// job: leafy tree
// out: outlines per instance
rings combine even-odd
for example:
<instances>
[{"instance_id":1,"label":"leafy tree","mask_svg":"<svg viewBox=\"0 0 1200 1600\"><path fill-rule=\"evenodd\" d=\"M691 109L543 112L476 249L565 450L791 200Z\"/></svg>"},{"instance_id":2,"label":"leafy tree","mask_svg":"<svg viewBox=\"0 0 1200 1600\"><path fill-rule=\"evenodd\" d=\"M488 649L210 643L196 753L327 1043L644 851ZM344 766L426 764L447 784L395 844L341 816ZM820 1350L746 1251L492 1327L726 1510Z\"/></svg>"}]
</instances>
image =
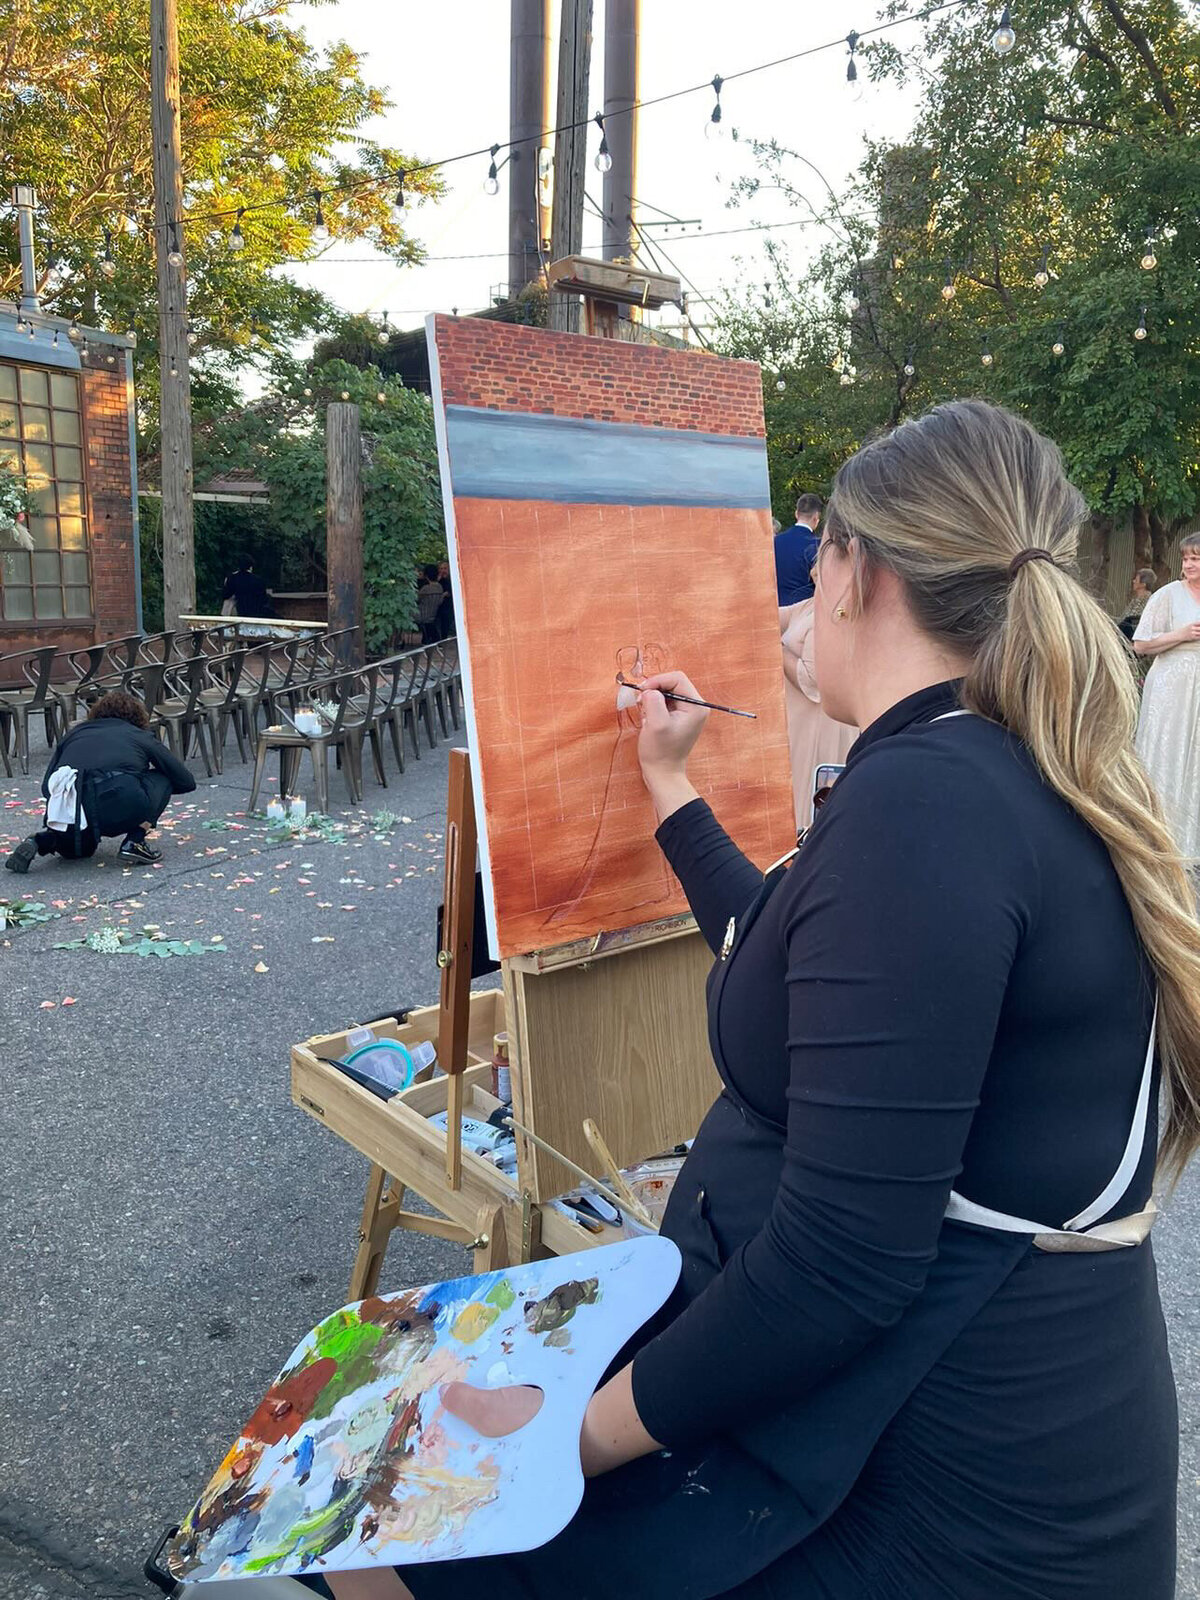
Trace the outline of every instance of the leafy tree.
<instances>
[{"instance_id":1,"label":"leafy tree","mask_svg":"<svg viewBox=\"0 0 1200 1600\"><path fill-rule=\"evenodd\" d=\"M770 281L729 308L724 320L724 343L739 354L757 349L788 386L766 389L779 489L810 486L868 434L955 393L979 393L1019 409L1060 443L1075 480L1089 497L1101 533L1133 516L1139 561L1163 569L1169 539L1197 508L1200 479L1200 282L1193 266L1200 248L1200 29L1193 14L1175 0L1022 0L1015 49L1001 57L990 47L997 7L973 4L926 20L920 47L901 55L891 37L860 48L874 78L899 77L920 95L913 136L905 146L871 148L848 195L811 206L812 170L798 154L771 143L757 146L760 170L741 193L776 184L796 205L815 210L831 234L808 279L797 288L782 249L773 251ZM921 9L900 0L890 14Z\"/></svg>"},{"instance_id":2,"label":"leafy tree","mask_svg":"<svg viewBox=\"0 0 1200 1600\"><path fill-rule=\"evenodd\" d=\"M366 643L371 650L388 649L416 619L415 572L420 563L444 556L445 544L432 412L428 399L378 371L339 360L304 363L283 356L274 362L271 386L258 401L197 429L195 447L197 483L219 471L252 470L269 488L270 502L260 509L198 503L196 537L198 593L201 603L217 608L221 583L239 553L250 553L269 586L286 590L325 589L325 406L344 397L360 405L363 437L364 597ZM155 593L162 562L158 532L152 520L144 529L144 570L147 596Z\"/></svg>"},{"instance_id":3,"label":"leafy tree","mask_svg":"<svg viewBox=\"0 0 1200 1600\"><path fill-rule=\"evenodd\" d=\"M189 275L189 318L195 337L194 401L198 411L222 409L233 400L238 372L330 322L325 297L292 282L278 267L328 248L315 235L318 190L331 239L366 238L403 263L419 259L419 249L391 216L396 171L416 166L416 159L362 137L361 127L389 102L363 78L361 57L341 43L319 57L292 22L286 0L179 0L184 216L183 238ZM42 241L40 290L47 310L139 334L139 391L152 408L158 382L148 8L141 0L0 0L0 141L10 173L37 184ZM7 230L0 246L0 294L13 296L19 282L15 236ZM428 171L405 180L411 199L439 195L441 180ZM244 207L241 250L228 247L236 209Z\"/></svg>"}]
</instances>

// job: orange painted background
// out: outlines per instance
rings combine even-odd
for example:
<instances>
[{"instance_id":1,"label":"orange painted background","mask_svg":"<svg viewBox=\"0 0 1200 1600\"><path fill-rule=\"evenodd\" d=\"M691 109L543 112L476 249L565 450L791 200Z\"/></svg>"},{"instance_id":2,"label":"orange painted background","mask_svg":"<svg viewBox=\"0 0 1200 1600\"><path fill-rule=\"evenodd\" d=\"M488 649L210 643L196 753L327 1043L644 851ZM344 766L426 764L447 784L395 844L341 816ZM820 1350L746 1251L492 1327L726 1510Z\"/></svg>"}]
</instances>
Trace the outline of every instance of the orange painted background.
<instances>
[{"instance_id":1,"label":"orange painted background","mask_svg":"<svg viewBox=\"0 0 1200 1600\"><path fill-rule=\"evenodd\" d=\"M635 732L616 710L617 651L640 646L661 646L664 665L684 670L707 698L758 713L755 722L713 712L689 768L692 780L739 845L763 867L795 843L769 511L561 504L548 501L454 499L462 629L466 633L500 953L509 956L656 919L687 908L654 840L655 818L638 770Z\"/></svg>"}]
</instances>

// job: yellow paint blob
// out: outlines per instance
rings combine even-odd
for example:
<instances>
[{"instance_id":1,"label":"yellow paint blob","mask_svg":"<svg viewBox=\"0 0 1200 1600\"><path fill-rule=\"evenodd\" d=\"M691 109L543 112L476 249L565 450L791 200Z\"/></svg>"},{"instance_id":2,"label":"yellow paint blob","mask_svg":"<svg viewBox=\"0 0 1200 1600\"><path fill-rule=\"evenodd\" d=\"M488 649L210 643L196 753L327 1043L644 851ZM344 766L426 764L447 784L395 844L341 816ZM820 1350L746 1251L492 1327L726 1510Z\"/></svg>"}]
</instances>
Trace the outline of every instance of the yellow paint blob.
<instances>
[{"instance_id":1,"label":"yellow paint blob","mask_svg":"<svg viewBox=\"0 0 1200 1600\"><path fill-rule=\"evenodd\" d=\"M465 1307L456 1319L452 1328L452 1335L465 1345L473 1342L486 1332L499 1315L499 1308L479 1302L472 1302Z\"/></svg>"}]
</instances>

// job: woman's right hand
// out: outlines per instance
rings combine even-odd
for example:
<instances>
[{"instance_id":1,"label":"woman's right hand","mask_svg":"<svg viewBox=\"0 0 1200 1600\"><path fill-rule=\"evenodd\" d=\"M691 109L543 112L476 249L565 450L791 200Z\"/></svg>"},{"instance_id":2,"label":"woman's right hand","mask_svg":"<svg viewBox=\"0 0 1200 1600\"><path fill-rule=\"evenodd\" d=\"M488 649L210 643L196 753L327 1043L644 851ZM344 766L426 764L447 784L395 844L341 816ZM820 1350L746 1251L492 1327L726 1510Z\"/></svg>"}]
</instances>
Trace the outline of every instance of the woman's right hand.
<instances>
[{"instance_id":1,"label":"woman's right hand","mask_svg":"<svg viewBox=\"0 0 1200 1600\"><path fill-rule=\"evenodd\" d=\"M638 744L638 755L644 781L651 796L660 822L697 796L687 777L687 760L702 731L710 713L706 708L668 699L660 691L665 689L700 698L692 682L682 672L669 672L647 677L639 687L642 721Z\"/></svg>"},{"instance_id":2,"label":"woman's right hand","mask_svg":"<svg viewBox=\"0 0 1200 1600\"><path fill-rule=\"evenodd\" d=\"M1183 626L1177 633L1178 642L1185 644L1200 641L1200 621Z\"/></svg>"},{"instance_id":3,"label":"woman's right hand","mask_svg":"<svg viewBox=\"0 0 1200 1600\"><path fill-rule=\"evenodd\" d=\"M701 697L692 682L681 672L668 672L646 678L638 687L641 691L642 727L639 735L638 754L643 773L648 783L652 775L681 775L686 772L687 759L696 743L710 714L706 708L666 698L659 690L672 690L697 700Z\"/></svg>"}]
</instances>

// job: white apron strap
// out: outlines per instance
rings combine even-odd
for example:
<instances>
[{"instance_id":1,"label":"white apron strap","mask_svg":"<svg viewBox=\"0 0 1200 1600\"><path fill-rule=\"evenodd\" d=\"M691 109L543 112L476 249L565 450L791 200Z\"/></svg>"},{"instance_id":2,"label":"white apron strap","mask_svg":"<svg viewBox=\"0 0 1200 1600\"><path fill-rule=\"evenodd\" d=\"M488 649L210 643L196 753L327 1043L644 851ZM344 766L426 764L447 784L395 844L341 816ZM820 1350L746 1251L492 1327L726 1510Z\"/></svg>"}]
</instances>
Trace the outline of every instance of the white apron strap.
<instances>
[{"instance_id":1,"label":"white apron strap","mask_svg":"<svg viewBox=\"0 0 1200 1600\"><path fill-rule=\"evenodd\" d=\"M1000 1231L1032 1235L1036 1246L1046 1251L1073 1251L1104 1250L1136 1246L1148 1235L1157 1212L1153 1202L1137 1213L1094 1226L1126 1192L1137 1170L1143 1150L1153 1073L1157 1026L1158 1001L1156 996L1153 1018L1135 1110L1126 1147L1115 1173L1095 1200L1060 1227L1049 1227L979 1205L953 1191L945 1211L946 1218Z\"/></svg>"}]
</instances>

